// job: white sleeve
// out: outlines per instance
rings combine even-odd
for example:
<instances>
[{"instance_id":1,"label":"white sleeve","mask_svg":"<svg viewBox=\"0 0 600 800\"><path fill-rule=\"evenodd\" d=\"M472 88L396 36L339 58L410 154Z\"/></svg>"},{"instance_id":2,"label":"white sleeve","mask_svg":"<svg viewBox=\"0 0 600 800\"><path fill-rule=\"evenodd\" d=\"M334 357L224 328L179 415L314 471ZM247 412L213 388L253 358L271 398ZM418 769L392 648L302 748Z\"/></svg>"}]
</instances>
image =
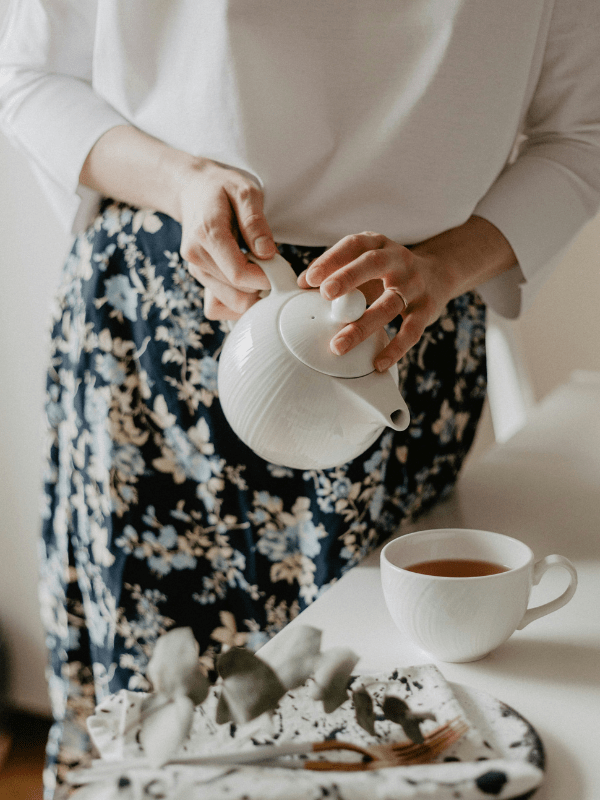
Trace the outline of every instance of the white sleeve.
<instances>
[{"instance_id":1,"label":"white sleeve","mask_svg":"<svg viewBox=\"0 0 600 800\"><path fill-rule=\"evenodd\" d=\"M482 298L503 316L514 317L528 306L571 242L584 225L594 217L600 206L600 0L555 0L541 71L524 122L524 141L517 157L501 174L473 212L491 222L509 239L519 263L511 272L479 287Z\"/></svg>"},{"instance_id":2,"label":"white sleeve","mask_svg":"<svg viewBox=\"0 0 600 800\"><path fill-rule=\"evenodd\" d=\"M129 123L93 90L91 84L93 43L97 0L13 0L8 11L0 37L0 127L11 142L26 153L39 180L66 228L73 230L81 229L89 222L98 204L99 194L79 184L79 174L89 151L101 135L114 126Z\"/></svg>"}]
</instances>

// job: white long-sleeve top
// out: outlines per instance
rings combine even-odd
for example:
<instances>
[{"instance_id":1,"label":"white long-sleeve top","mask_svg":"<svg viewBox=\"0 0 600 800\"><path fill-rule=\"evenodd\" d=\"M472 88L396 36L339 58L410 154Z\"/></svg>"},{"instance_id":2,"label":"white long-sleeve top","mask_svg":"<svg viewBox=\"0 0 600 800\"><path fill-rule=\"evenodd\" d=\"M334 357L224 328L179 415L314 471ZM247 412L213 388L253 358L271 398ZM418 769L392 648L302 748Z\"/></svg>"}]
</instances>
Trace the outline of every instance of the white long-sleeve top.
<instances>
[{"instance_id":1,"label":"white long-sleeve top","mask_svg":"<svg viewBox=\"0 0 600 800\"><path fill-rule=\"evenodd\" d=\"M10 139L27 153L60 218L76 232L88 223L97 209L99 196L77 183L81 167L95 141L114 125L132 124L175 147L249 172L265 190L265 213L277 241L328 247L347 234L372 229L408 246L465 222L473 213L488 219L506 235L519 261L507 274L478 288L498 312L513 317L531 300L566 246L600 206L600 0L160 0L13 0L0 39L0 124Z\"/></svg>"}]
</instances>

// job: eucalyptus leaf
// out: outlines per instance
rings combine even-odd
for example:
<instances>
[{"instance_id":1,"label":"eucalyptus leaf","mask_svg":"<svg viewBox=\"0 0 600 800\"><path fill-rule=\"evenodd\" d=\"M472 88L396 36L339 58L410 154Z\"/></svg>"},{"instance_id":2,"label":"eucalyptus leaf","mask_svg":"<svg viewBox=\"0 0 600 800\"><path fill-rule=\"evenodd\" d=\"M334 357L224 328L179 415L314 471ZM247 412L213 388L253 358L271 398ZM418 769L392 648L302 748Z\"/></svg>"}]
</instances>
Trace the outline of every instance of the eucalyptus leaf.
<instances>
[{"instance_id":1,"label":"eucalyptus leaf","mask_svg":"<svg viewBox=\"0 0 600 800\"><path fill-rule=\"evenodd\" d=\"M188 694L192 688L195 697L202 696L204 689L203 683L199 677L199 647L191 629L187 627L173 629L159 637L156 642L153 653L147 668L147 676L156 692L171 697L181 694ZM208 691L208 682L205 678L206 683L204 700Z\"/></svg>"},{"instance_id":2,"label":"eucalyptus leaf","mask_svg":"<svg viewBox=\"0 0 600 800\"><path fill-rule=\"evenodd\" d=\"M422 744L424 740L423 735L420 730L420 724L426 720L436 720L435 714L428 712L419 713L411 711L407 703L400 698L392 695L387 695L384 699L382 705L382 710L385 717L391 721L400 725L408 738L413 742L417 744Z\"/></svg>"},{"instance_id":3,"label":"eucalyptus leaf","mask_svg":"<svg viewBox=\"0 0 600 800\"><path fill-rule=\"evenodd\" d=\"M285 628L279 635L279 647L260 655L261 659L271 667L287 690L293 689L303 684L311 675L315 668L320 651L322 631L313 627L300 625L292 628Z\"/></svg>"},{"instance_id":4,"label":"eucalyptus leaf","mask_svg":"<svg viewBox=\"0 0 600 800\"><path fill-rule=\"evenodd\" d=\"M195 670L190 673L186 685L186 693L195 705L201 705L206 699L212 684L202 671L198 664Z\"/></svg>"},{"instance_id":5,"label":"eucalyptus leaf","mask_svg":"<svg viewBox=\"0 0 600 800\"><path fill-rule=\"evenodd\" d=\"M227 701L222 691L218 698L215 719L216 723L220 725L233 721L233 718Z\"/></svg>"},{"instance_id":6,"label":"eucalyptus leaf","mask_svg":"<svg viewBox=\"0 0 600 800\"><path fill-rule=\"evenodd\" d=\"M216 664L218 673L223 680L221 694L229 710L229 718L238 725L248 722L266 712L274 710L287 690L272 668L258 657L249 651L239 648L233 648L219 656Z\"/></svg>"},{"instance_id":7,"label":"eucalyptus leaf","mask_svg":"<svg viewBox=\"0 0 600 800\"><path fill-rule=\"evenodd\" d=\"M140 741L146 754L153 764L160 766L175 754L188 736L191 729L195 704L185 695L180 695L154 708L153 713L146 715L141 724Z\"/></svg>"},{"instance_id":8,"label":"eucalyptus leaf","mask_svg":"<svg viewBox=\"0 0 600 800\"><path fill-rule=\"evenodd\" d=\"M363 687L353 692L352 696L356 719L357 723L369 734L375 736L376 732L375 728L376 714L374 708L373 699L366 689Z\"/></svg>"},{"instance_id":9,"label":"eucalyptus leaf","mask_svg":"<svg viewBox=\"0 0 600 800\"><path fill-rule=\"evenodd\" d=\"M348 648L339 647L323 652L318 661L313 677L315 682L312 693L314 700L322 700L325 713L330 713L337 709L348 697L348 683L353 670L359 659L355 652Z\"/></svg>"}]
</instances>

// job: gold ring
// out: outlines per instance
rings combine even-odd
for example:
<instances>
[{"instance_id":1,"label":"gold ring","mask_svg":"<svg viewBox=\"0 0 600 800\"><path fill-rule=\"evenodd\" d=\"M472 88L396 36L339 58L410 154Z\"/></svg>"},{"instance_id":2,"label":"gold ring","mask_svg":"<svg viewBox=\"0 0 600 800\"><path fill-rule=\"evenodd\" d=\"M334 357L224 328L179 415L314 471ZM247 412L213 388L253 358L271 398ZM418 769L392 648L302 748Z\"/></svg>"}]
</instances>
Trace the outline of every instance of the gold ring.
<instances>
[{"instance_id":1,"label":"gold ring","mask_svg":"<svg viewBox=\"0 0 600 800\"><path fill-rule=\"evenodd\" d=\"M389 287L392 291L398 295L402 301L404 305L401 312L399 313L403 313L406 309L408 307L408 303L405 297L400 290L394 287Z\"/></svg>"}]
</instances>

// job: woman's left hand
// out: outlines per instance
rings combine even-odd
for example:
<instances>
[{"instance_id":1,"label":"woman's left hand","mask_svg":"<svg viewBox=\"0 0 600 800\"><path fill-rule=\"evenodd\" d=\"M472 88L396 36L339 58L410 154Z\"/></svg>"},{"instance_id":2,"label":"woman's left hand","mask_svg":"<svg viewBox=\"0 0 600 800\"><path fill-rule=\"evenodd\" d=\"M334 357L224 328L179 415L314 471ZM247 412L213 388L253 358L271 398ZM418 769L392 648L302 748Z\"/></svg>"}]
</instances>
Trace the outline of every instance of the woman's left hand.
<instances>
[{"instance_id":1,"label":"woman's left hand","mask_svg":"<svg viewBox=\"0 0 600 800\"><path fill-rule=\"evenodd\" d=\"M377 370L384 371L397 362L420 340L426 327L435 322L452 299L513 268L519 269L516 256L509 242L497 227L486 219L473 215L462 224L433 236L409 249L380 234L368 232L345 237L315 260L306 271L299 276L298 283L301 288L320 287L321 294L329 301L357 288L363 291L370 305L360 319L347 325L332 338L330 346L334 353L342 355L399 315L403 316L400 331L375 358L374 365Z\"/></svg>"},{"instance_id":2,"label":"woman's left hand","mask_svg":"<svg viewBox=\"0 0 600 800\"><path fill-rule=\"evenodd\" d=\"M402 318L401 330L376 357L374 365L377 370L384 371L403 357L409 349L419 341L426 327L436 320L452 297L452 290L443 270L435 268L434 259L422 256L380 234L366 232L345 237L315 260L297 280L301 288L319 287L323 297L332 300L358 287L366 295L369 306L360 319L347 325L331 340L330 347L338 356L344 354L400 314Z\"/></svg>"}]
</instances>

